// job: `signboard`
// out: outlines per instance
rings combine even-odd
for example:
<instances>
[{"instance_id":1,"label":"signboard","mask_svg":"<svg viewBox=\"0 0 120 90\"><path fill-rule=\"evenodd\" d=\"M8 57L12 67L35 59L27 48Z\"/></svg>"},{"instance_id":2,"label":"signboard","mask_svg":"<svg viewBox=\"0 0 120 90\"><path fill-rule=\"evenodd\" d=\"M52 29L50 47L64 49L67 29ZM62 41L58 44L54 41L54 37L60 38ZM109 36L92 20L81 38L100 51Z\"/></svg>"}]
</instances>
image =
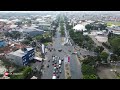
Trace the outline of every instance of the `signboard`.
<instances>
[{"instance_id":1,"label":"signboard","mask_svg":"<svg viewBox=\"0 0 120 90\"><path fill-rule=\"evenodd\" d=\"M45 47L43 43L42 45L42 52L44 55L45 51Z\"/></svg>"},{"instance_id":2,"label":"signboard","mask_svg":"<svg viewBox=\"0 0 120 90\"><path fill-rule=\"evenodd\" d=\"M70 56L69 55L65 57L64 58L64 62L66 63L70 63Z\"/></svg>"}]
</instances>

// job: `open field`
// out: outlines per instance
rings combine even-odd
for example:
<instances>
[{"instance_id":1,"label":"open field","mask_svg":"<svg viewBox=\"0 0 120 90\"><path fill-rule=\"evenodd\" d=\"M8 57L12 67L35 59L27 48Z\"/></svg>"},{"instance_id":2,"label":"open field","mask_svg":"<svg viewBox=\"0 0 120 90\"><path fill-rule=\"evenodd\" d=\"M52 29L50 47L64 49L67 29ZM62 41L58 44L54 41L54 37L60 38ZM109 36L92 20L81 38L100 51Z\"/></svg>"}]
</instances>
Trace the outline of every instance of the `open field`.
<instances>
[{"instance_id":1,"label":"open field","mask_svg":"<svg viewBox=\"0 0 120 90\"><path fill-rule=\"evenodd\" d=\"M113 24L119 26L120 26L120 22L117 22L110 21L106 22L107 24L107 26L111 26Z\"/></svg>"}]
</instances>

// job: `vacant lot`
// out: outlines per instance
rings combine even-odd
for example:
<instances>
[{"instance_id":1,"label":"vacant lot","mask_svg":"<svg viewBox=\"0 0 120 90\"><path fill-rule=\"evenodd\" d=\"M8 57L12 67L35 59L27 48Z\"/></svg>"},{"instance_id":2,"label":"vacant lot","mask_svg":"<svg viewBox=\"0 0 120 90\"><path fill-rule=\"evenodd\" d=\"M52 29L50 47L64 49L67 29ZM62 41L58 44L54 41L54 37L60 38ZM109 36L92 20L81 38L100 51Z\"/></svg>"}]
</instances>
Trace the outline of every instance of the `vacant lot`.
<instances>
[{"instance_id":1,"label":"vacant lot","mask_svg":"<svg viewBox=\"0 0 120 90\"><path fill-rule=\"evenodd\" d=\"M98 73L97 73L101 80L102 79L115 79L116 77L115 73L109 70L111 70L111 67L107 67L101 66L98 68Z\"/></svg>"},{"instance_id":2,"label":"vacant lot","mask_svg":"<svg viewBox=\"0 0 120 90\"><path fill-rule=\"evenodd\" d=\"M120 26L120 22L115 22L109 21L108 23L107 21L107 26L111 26L112 24Z\"/></svg>"}]
</instances>

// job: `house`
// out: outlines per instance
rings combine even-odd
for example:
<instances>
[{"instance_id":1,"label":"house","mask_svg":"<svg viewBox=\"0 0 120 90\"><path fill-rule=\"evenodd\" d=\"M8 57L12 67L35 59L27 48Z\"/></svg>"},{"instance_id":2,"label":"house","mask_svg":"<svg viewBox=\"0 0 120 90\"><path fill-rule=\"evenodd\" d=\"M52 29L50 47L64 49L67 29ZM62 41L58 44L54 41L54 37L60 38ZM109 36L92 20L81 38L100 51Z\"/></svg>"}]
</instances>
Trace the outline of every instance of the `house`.
<instances>
[{"instance_id":1,"label":"house","mask_svg":"<svg viewBox=\"0 0 120 90\"><path fill-rule=\"evenodd\" d=\"M15 51L8 53L5 55L6 59L8 59L12 62L16 64L16 65L23 66L27 65L29 62L29 61L33 60L33 59L35 55L34 49L30 47L26 47L28 48L23 48L16 51Z\"/></svg>"}]
</instances>

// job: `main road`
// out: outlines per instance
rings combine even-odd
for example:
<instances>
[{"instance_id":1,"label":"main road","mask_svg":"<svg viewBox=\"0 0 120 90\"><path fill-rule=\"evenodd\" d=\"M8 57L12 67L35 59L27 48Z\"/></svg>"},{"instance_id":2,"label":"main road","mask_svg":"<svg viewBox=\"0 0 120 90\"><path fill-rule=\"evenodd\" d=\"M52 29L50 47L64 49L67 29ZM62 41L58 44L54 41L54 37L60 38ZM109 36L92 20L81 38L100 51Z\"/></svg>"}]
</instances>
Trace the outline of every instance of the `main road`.
<instances>
[{"instance_id":1,"label":"main road","mask_svg":"<svg viewBox=\"0 0 120 90\"><path fill-rule=\"evenodd\" d=\"M46 57L46 61L44 63L44 67L43 71L44 69L42 79L51 79L53 74L52 58L52 55L55 55L61 57L59 58L64 58L66 55L70 55L70 59L71 57L70 62L70 67L71 75L71 79L81 79L82 77L81 69L81 65L79 61L78 60L77 56L71 53L74 52L74 46L68 45L70 46L64 46L62 40L61 41L62 37L60 35L60 31L59 33L60 29L60 24L56 33L56 35L53 39L53 45L49 47L51 48L51 47L56 49L56 51L52 51L52 52L47 51ZM63 64L65 63L62 63L61 69L62 73L60 75L60 79L65 79L64 65ZM61 47L62 51L63 52L58 52L58 48L59 50ZM48 63L50 65L48 69L47 67ZM50 60L50 62L47 61ZM71 52L68 51L70 50ZM66 35L68 35L67 33ZM66 28L65 29L66 31Z\"/></svg>"}]
</instances>

